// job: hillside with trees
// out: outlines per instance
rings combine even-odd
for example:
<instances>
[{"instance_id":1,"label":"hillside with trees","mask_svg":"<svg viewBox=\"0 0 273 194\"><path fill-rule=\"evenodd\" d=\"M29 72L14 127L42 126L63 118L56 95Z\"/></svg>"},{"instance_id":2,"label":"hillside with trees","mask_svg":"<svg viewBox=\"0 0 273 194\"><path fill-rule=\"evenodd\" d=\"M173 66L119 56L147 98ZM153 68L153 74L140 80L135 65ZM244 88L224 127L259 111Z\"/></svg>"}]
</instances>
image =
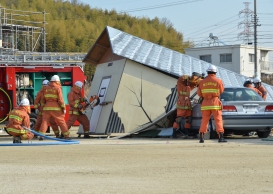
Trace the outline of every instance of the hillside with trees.
<instances>
[{"instance_id":1,"label":"hillside with trees","mask_svg":"<svg viewBox=\"0 0 273 194\"><path fill-rule=\"evenodd\" d=\"M134 17L127 14L120 14L113 10L104 10L97 8L93 8L76 0L69 1L59 0L1 0L1 4L4 8L17 10L21 10L35 12L45 12L50 14L46 14L47 52L87 52L96 40L106 26L110 26L149 41L183 53L185 48L190 46L192 42L185 41L182 34L174 29L172 24L167 18L155 18L151 19L143 17L143 18ZM32 21L43 21L43 15L35 15L30 15Z\"/></svg>"},{"instance_id":2,"label":"hillside with trees","mask_svg":"<svg viewBox=\"0 0 273 194\"><path fill-rule=\"evenodd\" d=\"M183 39L183 34L174 29L172 24L167 18L154 18L152 19L144 17L140 18L131 16L125 13L119 13L115 10L104 10L97 8L93 8L86 4L81 3L77 0L66 1L62 0L1 0L1 6L7 9L19 10L24 11L29 15L29 21L44 21L44 14L29 14L26 12L46 12L46 40L46 52L88 52L91 47L107 25L130 34L166 47L176 51L184 53L184 48L192 47L192 43ZM88 64L85 68L85 73L89 79L90 79L96 68ZM16 16L16 20L25 20L24 16ZM39 27L43 27L43 24L34 24ZM23 25L28 25L30 24L20 23ZM42 51L38 49L37 51Z\"/></svg>"}]
</instances>

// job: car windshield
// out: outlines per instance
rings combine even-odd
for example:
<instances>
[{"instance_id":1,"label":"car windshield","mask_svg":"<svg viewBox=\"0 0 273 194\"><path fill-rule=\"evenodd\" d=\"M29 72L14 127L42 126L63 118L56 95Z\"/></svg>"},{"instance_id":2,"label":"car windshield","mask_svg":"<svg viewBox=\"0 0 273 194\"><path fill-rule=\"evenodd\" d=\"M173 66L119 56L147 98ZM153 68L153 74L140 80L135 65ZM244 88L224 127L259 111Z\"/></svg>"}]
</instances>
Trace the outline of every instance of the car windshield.
<instances>
[{"instance_id":1,"label":"car windshield","mask_svg":"<svg viewBox=\"0 0 273 194\"><path fill-rule=\"evenodd\" d=\"M226 101L264 101L261 96L258 95L254 90L247 88L225 88L223 93L221 94L220 99Z\"/></svg>"}]
</instances>

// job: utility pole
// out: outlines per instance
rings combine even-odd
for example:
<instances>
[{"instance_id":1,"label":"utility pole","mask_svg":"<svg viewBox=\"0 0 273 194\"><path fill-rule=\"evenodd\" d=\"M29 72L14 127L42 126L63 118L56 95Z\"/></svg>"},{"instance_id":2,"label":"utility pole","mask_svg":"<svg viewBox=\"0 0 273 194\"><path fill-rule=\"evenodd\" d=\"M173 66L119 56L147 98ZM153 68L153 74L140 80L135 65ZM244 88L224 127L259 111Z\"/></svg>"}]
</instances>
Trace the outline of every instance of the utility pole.
<instances>
[{"instance_id":1,"label":"utility pole","mask_svg":"<svg viewBox=\"0 0 273 194\"><path fill-rule=\"evenodd\" d=\"M258 23L256 8L256 0L254 0L254 77L257 77L258 76L257 63L257 26L261 26Z\"/></svg>"},{"instance_id":2,"label":"utility pole","mask_svg":"<svg viewBox=\"0 0 273 194\"><path fill-rule=\"evenodd\" d=\"M258 74L257 69L257 21L256 6L256 0L254 0L254 77L257 77Z\"/></svg>"},{"instance_id":3,"label":"utility pole","mask_svg":"<svg viewBox=\"0 0 273 194\"><path fill-rule=\"evenodd\" d=\"M44 15L44 20L43 24L44 22L43 35L44 39L43 43L44 45L44 49L43 49L45 54L46 50L46 13L45 8L43 13Z\"/></svg>"}]
</instances>

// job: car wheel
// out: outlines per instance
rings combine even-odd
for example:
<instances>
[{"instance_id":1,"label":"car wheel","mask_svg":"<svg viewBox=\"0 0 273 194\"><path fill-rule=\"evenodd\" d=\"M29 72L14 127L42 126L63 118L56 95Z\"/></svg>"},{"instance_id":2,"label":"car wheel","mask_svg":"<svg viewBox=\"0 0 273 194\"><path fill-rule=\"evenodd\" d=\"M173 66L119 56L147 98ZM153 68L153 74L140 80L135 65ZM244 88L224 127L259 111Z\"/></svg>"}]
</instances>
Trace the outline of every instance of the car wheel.
<instances>
[{"instance_id":1,"label":"car wheel","mask_svg":"<svg viewBox=\"0 0 273 194\"><path fill-rule=\"evenodd\" d=\"M259 138L267 138L269 135L271 131L257 131L257 134Z\"/></svg>"}]
</instances>

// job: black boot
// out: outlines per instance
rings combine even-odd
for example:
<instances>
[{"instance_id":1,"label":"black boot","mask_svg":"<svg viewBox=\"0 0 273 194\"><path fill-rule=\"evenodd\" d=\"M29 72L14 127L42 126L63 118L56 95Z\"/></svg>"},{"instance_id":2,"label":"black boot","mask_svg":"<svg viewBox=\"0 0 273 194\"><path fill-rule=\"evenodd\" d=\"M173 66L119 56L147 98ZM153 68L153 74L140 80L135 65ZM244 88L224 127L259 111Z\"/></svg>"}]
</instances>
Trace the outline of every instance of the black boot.
<instances>
[{"instance_id":1,"label":"black boot","mask_svg":"<svg viewBox=\"0 0 273 194\"><path fill-rule=\"evenodd\" d=\"M201 133L200 131L199 136L200 134L200 139L199 143L204 143L204 133Z\"/></svg>"},{"instance_id":2,"label":"black boot","mask_svg":"<svg viewBox=\"0 0 273 194\"><path fill-rule=\"evenodd\" d=\"M177 129L173 128L172 138L176 139L177 137L176 130Z\"/></svg>"},{"instance_id":3,"label":"black boot","mask_svg":"<svg viewBox=\"0 0 273 194\"><path fill-rule=\"evenodd\" d=\"M184 139L188 139L189 135L188 137L189 132L189 128L184 128Z\"/></svg>"},{"instance_id":4,"label":"black boot","mask_svg":"<svg viewBox=\"0 0 273 194\"><path fill-rule=\"evenodd\" d=\"M72 138L68 136L63 138L66 140L72 140Z\"/></svg>"},{"instance_id":5,"label":"black boot","mask_svg":"<svg viewBox=\"0 0 273 194\"><path fill-rule=\"evenodd\" d=\"M21 138L17 136L14 136L13 139L13 143L22 143L21 140Z\"/></svg>"},{"instance_id":6,"label":"black boot","mask_svg":"<svg viewBox=\"0 0 273 194\"><path fill-rule=\"evenodd\" d=\"M87 132L85 135L84 133L84 138L91 138Z\"/></svg>"},{"instance_id":7,"label":"black boot","mask_svg":"<svg viewBox=\"0 0 273 194\"><path fill-rule=\"evenodd\" d=\"M218 142L221 143L228 142L224 139L223 134L224 133L219 133L219 138Z\"/></svg>"}]
</instances>

